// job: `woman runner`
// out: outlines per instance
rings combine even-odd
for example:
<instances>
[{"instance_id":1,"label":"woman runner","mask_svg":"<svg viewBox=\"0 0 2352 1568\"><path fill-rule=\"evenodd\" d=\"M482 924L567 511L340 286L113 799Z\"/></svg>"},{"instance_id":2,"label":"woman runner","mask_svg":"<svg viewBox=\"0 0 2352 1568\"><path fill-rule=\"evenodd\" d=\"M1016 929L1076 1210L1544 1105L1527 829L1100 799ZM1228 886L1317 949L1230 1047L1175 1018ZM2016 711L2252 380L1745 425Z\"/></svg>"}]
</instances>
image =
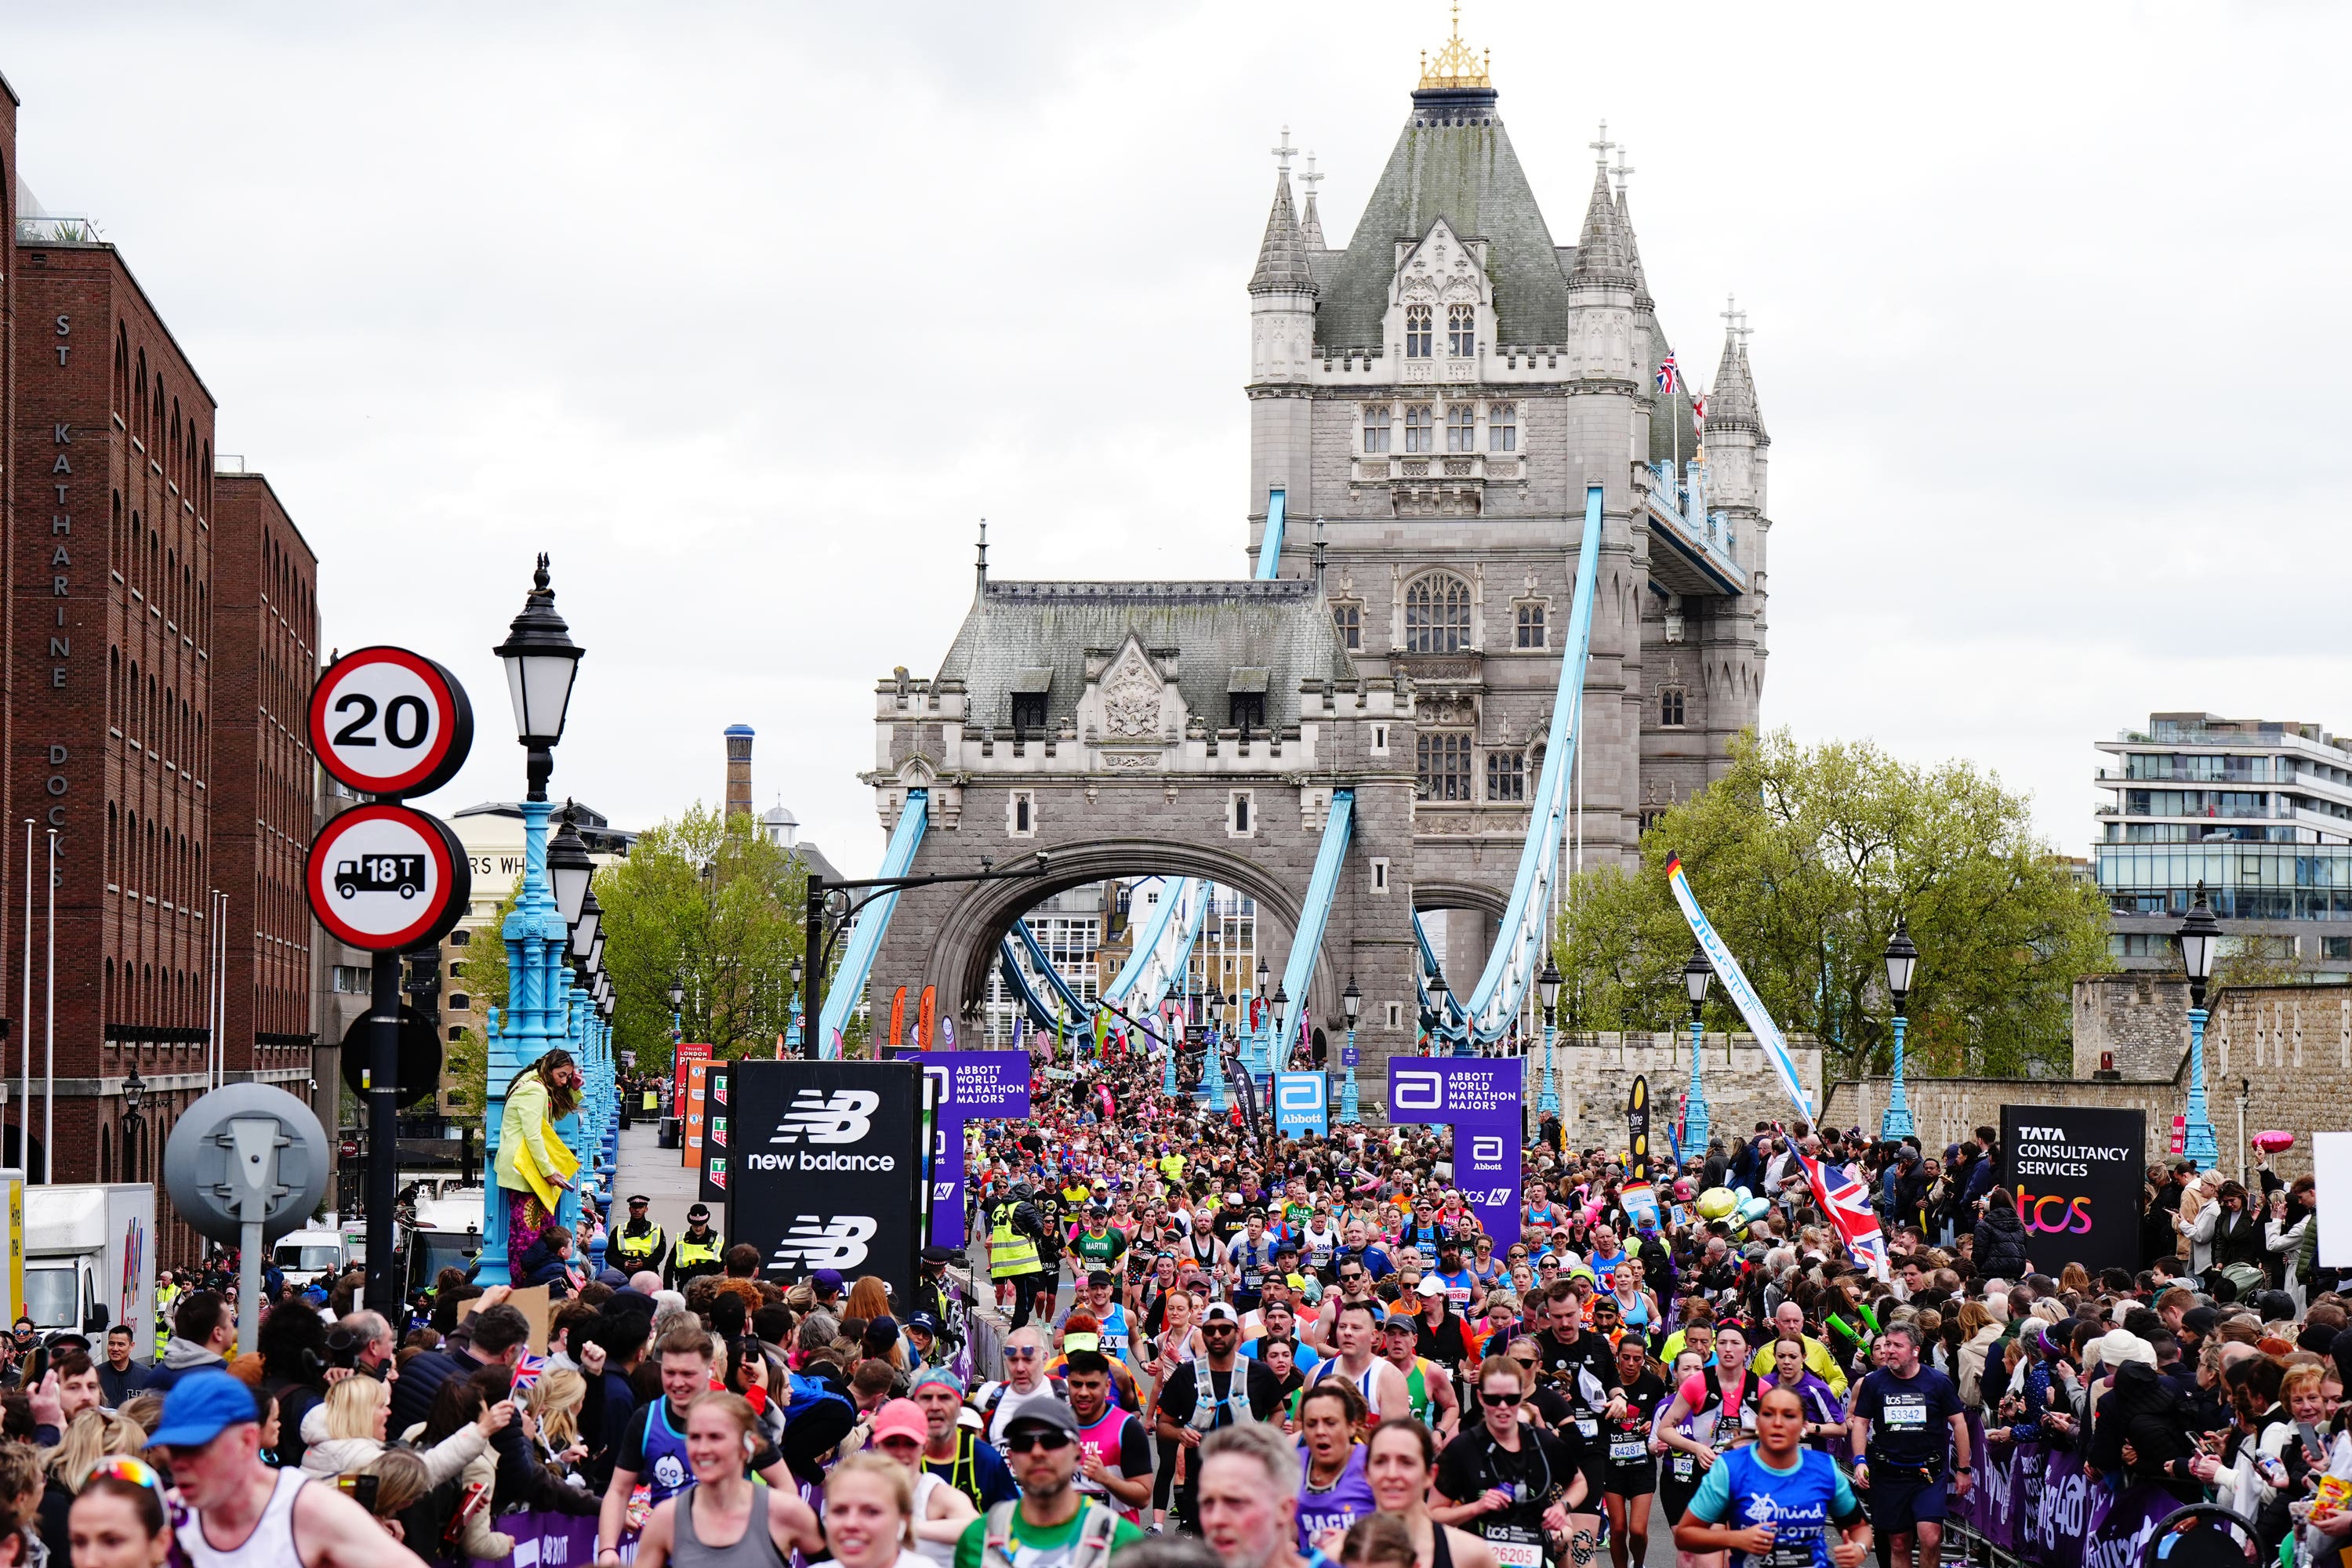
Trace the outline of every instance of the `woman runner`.
<instances>
[{"instance_id":1,"label":"woman runner","mask_svg":"<svg viewBox=\"0 0 2352 1568\"><path fill-rule=\"evenodd\" d=\"M1646 1560L1652 1499L1657 1489L1657 1451L1664 1446L1652 1436L1655 1422L1667 1399L1666 1384L1650 1365L1639 1336L1630 1331L1619 1342L1614 1354L1623 1403L1622 1415L1613 1402L1602 1417L1603 1463L1603 1504L1609 1526L1609 1543L1612 1568L1642 1568Z\"/></svg>"}]
</instances>

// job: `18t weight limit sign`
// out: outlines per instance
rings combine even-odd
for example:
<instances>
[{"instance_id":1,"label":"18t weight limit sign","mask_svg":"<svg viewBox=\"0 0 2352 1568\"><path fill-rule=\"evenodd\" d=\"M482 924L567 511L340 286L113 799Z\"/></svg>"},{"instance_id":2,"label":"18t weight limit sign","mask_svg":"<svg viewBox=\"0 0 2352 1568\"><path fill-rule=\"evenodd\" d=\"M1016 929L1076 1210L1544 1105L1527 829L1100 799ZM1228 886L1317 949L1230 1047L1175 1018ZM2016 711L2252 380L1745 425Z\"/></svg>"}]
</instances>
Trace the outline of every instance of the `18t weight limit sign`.
<instances>
[{"instance_id":1,"label":"18t weight limit sign","mask_svg":"<svg viewBox=\"0 0 2352 1568\"><path fill-rule=\"evenodd\" d=\"M321 765L336 779L357 791L378 795L407 796L429 793L456 775L469 751L474 721L463 687L439 664L403 648L373 646L343 657L321 676L314 689L309 717L310 740Z\"/></svg>"}]
</instances>

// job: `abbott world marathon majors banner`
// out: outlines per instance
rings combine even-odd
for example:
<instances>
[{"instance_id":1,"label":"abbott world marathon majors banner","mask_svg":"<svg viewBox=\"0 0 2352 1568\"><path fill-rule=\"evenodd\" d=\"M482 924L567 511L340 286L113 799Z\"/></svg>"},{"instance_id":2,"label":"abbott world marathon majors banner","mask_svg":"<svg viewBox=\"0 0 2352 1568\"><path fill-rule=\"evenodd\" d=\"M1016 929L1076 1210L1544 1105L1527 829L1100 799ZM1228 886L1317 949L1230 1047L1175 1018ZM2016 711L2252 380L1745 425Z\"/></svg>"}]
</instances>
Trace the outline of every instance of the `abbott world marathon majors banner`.
<instances>
[{"instance_id":1,"label":"abbott world marathon majors banner","mask_svg":"<svg viewBox=\"0 0 2352 1568\"><path fill-rule=\"evenodd\" d=\"M2064 1261L2080 1261L2093 1275L2109 1266L2136 1269L2140 1266L2139 1215L2145 1162L2145 1116L2142 1111L2005 1104L2000 1107L2001 1181L2011 1188L2026 1234L2028 1255L2036 1268L2054 1275Z\"/></svg>"},{"instance_id":2,"label":"abbott world marathon majors banner","mask_svg":"<svg viewBox=\"0 0 2352 1568\"><path fill-rule=\"evenodd\" d=\"M787 1285L824 1268L849 1278L873 1273L891 1284L898 1300L912 1300L921 1235L921 1068L912 1061L744 1060L732 1064L729 1083L733 1166L729 1207L731 1243L748 1243L760 1249L763 1276Z\"/></svg>"}]
</instances>

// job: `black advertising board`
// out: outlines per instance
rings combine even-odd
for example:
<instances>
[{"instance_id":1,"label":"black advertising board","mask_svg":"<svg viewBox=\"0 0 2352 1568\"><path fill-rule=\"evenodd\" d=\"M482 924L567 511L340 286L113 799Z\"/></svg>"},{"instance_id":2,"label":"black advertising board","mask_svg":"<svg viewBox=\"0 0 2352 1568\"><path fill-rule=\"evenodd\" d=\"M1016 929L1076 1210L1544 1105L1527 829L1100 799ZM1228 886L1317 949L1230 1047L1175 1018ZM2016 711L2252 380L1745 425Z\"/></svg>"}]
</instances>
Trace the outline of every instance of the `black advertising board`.
<instances>
[{"instance_id":1,"label":"black advertising board","mask_svg":"<svg viewBox=\"0 0 2352 1568\"><path fill-rule=\"evenodd\" d=\"M735 1163L731 1133L732 1112L730 1079L734 1062L712 1060L705 1072L705 1118L698 1198L707 1205L721 1205L730 1201L730 1173ZM731 1232L732 1214L728 1221Z\"/></svg>"},{"instance_id":2,"label":"black advertising board","mask_svg":"<svg viewBox=\"0 0 2352 1568\"><path fill-rule=\"evenodd\" d=\"M762 1258L762 1276L785 1285L827 1267L850 1279L871 1273L890 1283L899 1301L912 1300L921 1235L921 1068L914 1061L740 1060L730 1064L728 1195L731 1241L756 1246Z\"/></svg>"},{"instance_id":3,"label":"black advertising board","mask_svg":"<svg viewBox=\"0 0 2352 1568\"><path fill-rule=\"evenodd\" d=\"M2000 1107L2000 1181L2012 1191L2025 1229L2028 1256L2036 1269L2055 1276L2066 1262L2080 1262L2094 1277L2105 1267L2137 1269L2142 1262L2139 1228L2147 1142L2143 1111L2005 1104Z\"/></svg>"}]
</instances>

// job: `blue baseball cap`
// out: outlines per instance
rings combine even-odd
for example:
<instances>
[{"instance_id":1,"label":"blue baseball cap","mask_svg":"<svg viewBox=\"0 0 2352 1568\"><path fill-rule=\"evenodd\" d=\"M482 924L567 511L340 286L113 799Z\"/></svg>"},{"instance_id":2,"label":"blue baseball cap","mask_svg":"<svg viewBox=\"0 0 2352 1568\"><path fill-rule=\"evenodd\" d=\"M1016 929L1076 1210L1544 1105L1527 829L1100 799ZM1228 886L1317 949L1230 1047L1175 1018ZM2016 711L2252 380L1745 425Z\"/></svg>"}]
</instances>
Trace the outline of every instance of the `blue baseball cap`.
<instances>
[{"instance_id":1,"label":"blue baseball cap","mask_svg":"<svg viewBox=\"0 0 2352 1568\"><path fill-rule=\"evenodd\" d=\"M199 1447L209 1443L230 1426L260 1421L260 1414L254 1390L226 1372L207 1369L181 1379L166 1393L161 1424L149 1439L150 1446Z\"/></svg>"}]
</instances>

